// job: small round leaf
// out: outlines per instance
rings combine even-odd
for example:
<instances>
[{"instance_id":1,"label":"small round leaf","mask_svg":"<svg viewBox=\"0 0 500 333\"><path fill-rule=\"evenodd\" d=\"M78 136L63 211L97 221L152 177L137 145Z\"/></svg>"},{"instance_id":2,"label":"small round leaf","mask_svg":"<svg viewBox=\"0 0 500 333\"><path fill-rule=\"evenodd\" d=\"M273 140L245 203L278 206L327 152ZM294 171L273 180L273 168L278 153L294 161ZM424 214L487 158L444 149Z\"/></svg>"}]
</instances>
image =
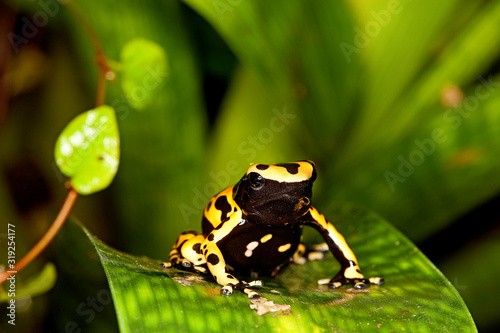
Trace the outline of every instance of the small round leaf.
<instances>
[{"instance_id":1,"label":"small round leaf","mask_svg":"<svg viewBox=\"0 0 500 333\"><path fill-rule=\"evenodd\" d=\"M121 83L124 94L132 106L138 110L143 110L152 100L161 87L163 82L168 74L167 55L163 48L159 45L149 40L140 38L137 38L130 41L123 47L121 52L122 72L122 78Z\"/></svg>"},{"instance_id":2,"label":"small round leaf","mask_svg":"<svg viewBox=\"0 0 500 333\"><path fill-rule=\"evenodd\" d=\"M119 163L119 134L114 109L106 104L83 113L74 118L65 128L60 135L55 146L55 161L62 173L71 178L72 187L80 194L90 194L106 188L112 181L117 171Z\"/></svg>"}]
</instances>

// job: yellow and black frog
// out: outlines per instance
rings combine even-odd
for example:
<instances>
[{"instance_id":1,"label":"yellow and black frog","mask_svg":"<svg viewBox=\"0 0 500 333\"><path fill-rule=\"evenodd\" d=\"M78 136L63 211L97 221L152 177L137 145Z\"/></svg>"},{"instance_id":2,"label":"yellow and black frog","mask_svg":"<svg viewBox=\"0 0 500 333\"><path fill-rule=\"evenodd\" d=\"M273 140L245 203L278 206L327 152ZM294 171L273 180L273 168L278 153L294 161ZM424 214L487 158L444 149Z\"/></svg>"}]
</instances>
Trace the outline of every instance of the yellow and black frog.
<instances>
[{"instance_id":1,"label":"yellow and black frog","mask_svg":"<svg viewBox=\"0 0 500 333\"><path fill-rule=\"evenodd\" d=\"M316 176L315 164L311 161L299 161L291 163L269 164L252 164L238 183L224 190L210 200L204 211L202 222L203 235L191 230L180 234L170 253L169 262L162 264L166 268L172 267L195 272L210 273L218 284L222 285L221 294L230 295L236 290L246 293L252 299L260 296L249 287L262 284L259 280L249 283L237 279L234 275L268 275L276 277L281 269L291 262L299 263L322 258L324 250L330 250L341 265L341 269L333 278L325 281L332 289L351 283L358 289L366 288L367 283L380 284L384 280L376 277L365 278L361 272L354 254L343 237L330 222L311 205L312 186ZM327 243L308 250L301 242L303 225L314 227Z\"/></svg>"}]
</instances>

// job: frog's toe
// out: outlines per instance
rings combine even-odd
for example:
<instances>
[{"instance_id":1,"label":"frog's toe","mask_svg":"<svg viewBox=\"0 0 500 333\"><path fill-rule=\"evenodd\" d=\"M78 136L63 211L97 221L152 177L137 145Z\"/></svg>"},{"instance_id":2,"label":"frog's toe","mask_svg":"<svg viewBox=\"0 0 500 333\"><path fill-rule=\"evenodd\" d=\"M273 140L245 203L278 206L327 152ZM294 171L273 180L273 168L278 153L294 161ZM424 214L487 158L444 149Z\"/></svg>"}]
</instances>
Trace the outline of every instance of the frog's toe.
<instances>
[{"instance_id":1,"label":"frog's toe","mask_svg":"<svg viewBox=\"0 0 500 333\"><path fill-rule=\"evenodd\" d=\"M338 281L331 281L328 283L328 287L331 289L336 289L344 285L342 282Z\"/></svg>"},{"instance_id":2,"label":"frog's toe","mask_svg":"<svg viewBox=\"0 0 500 333\"><path fill-rule=\"evenodd\" d=\"M194 269L198 272L202 274L206 274L208 273L208 269L206 267L202 266L193 266Z\"/></svg>"},{"instance_id":3,"label":"frog's toe","mask_svg":"<svg viewBox=\"0 0 500 333\"><path fill-rule=\"evenodd\" d=\"M249 283L248 283L244 281L238 283L230 287L234 287L234 289L247 295L249 299L256 299L260 298L260 295L256 292L249 288L255 286L262 286L263 282L261 280L257 280Z\"/></svg>"},{"instance_id":4,"label":"frog's toe","mask_svg":"<svg viewBox=\"0 0 500 333\"><path fill-rule=\"evenodd\" d=\"M384 279L380 277L371 277L367 280L369 280L369 283L377 285L380 285L384 283Z\"/></svg>"},{"instance_id":5,"label":"frog's toe","mask_svg":"<svg viewBox=\"0 0 500 333\"><path fill-rule=\"evenodd\" d=\"M310 261L316 261L324 259L325 253L321 251L311 251L307 253L306 252L307 260Z\"/></svg>"},{"instance_id":6,"label":"frog's toe","mask_svg":"<svg viewBox=\"0 0 500 333\"><path fill-rule=\"evenodd\" d=\"M354 283L354 281L350 279L347 278L341 274L337 274L334 278L330 279L322 279L318 281L318 284L323 285L327 284L329 288L334 289L338 288L347 284Z\"/></svg>"},{"instance_id":7,"label":"frog's toe","mask_svg":"<svg viewBox=\"0 0 500 333\"><path fill-rule=\"evenodd\" d=\"M354 288L357 289L366 289L367 287L367 285L365 283L361 282L357 282L354 284Z\"/></svg>"},{"instance_id":8,"label":"frog's toe","mask_svg":"<svg viewBox=\"0 0 500 333\"><path fill-rule=\"evenodd\" d=\"M233 289L232 285L228 284L229 285L225 285L222 289L221 287L220 294L223 295L228 295L226 296L232 295L233 291Z\"/></svg>"},{"instance_id":9,"label":"frog's toe","mask_svg":"<svg viewBox=\"0 0 500 333\"><path fill-rule=\"evenodd\" d=\"M183 260L173 260L169 262L164 262L160 264L160 267L165 269L172 268L190 272L207 274L207 269L202 265L197 266L193 264L193 263L186 259L181 259Z\"/></svg>"},{"instance_id":10,"label":"frog's toe","mask_svg":"<svg viewBox=\"0 0 500 333\"><path fill-rule=\"evenodd\" d=\"M261 297L258 293L252 290L248 289L247 288L244 292L247 294L248 298L253 300L258 299Z\"/></svg>"},{"instance_id":11,"label":"frog's toe","mask_svg":"<svg viewBox=\"0 0 500 333\"><path fill-rule=\"evenodd\" d=\"M368 284L372 284L379 285L383 283L383 278L377 277L372 277L367 279L363 278L354 278L338 277L338 276L330 280L324 279L318 281L318 284L328 284L329 288L334 289L338 288L345 285L353 284L355 289L366 289L368 286Z\"/></svg>"},{"instance_id":12,"label":"frog's toe","mask_svg":"<svg viewBox=\"0 0 500 333\"><path fill-rule=\"evenodd\" d=\"M193 265L189 260L185 259L183 259L181 264L183 267L184 268L189 269L193 267Z\"/></svg>"},{"instance_id":13,"label":"frog's toe","mask_svg":"<svg viewBox=\"0 0 500 333\"><path fill-rule=\"evenodd\" d=\"M249 281L248 286L253 287L262 287L264 284L262 280L255 280L250 282ZM246 283L244 280L243 283Z\"/></svg>"}]
</instances>

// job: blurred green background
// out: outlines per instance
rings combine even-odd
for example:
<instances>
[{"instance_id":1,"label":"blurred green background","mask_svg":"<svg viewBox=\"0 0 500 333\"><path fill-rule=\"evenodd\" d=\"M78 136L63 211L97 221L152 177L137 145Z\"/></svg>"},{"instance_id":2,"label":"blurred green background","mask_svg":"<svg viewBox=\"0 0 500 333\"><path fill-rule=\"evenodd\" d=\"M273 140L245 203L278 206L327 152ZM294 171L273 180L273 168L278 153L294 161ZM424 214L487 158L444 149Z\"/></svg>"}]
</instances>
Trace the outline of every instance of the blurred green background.
<instances>
[{"instance_id":1,"label":"blurred green background","mask_svg":"<svg viewBox=\"0 0 500 333\"><path fill-rule=\"evenodd\" d=\"M120 87L120 71L117 80L108 84L107 103L117 111L121 142L121 164L115 180L106 191L78 199L72 214L107 243L129 253L165 260L177 234L186 229L200 229L200 215L209 197L239 179L251 162L271 163L310 158L316 162L319 174L313 200L318 208L334 200L351 201L373 209L405 233L439 267L462 295L481 332L495 332L500 327L498 294L494 288L500 277L500 234L499 230L500 148L500 24L500 2L484 0L406 1L386 0L311 2L296 0L281 2L237 0L161 0L133 1L90 0L76 2L93 27L109 60L119 62L122 46L137 36L155 41L168 53L168 73L150 72L161 88L147 107L139 111L130 105ZM53 153L55 140L66 124L78 114L95 106L97 71L91 41L75 15L54 0L25 1L0 0L0 101L0 229L1 263L5 263L7 222L15 224L18 260L47 230L65 197L64 180L55 168ZM19 330L61 332L71 322L84 332L117 330L115 313L106 293L107 283L94 251L83 236L64 227L49 250L17 278L19 289L49 261L56 263L58 281L49 292L25 301L18 311ZM314 233L307 235L310 242L320 241Z\"/></svg>"}]
</instances>

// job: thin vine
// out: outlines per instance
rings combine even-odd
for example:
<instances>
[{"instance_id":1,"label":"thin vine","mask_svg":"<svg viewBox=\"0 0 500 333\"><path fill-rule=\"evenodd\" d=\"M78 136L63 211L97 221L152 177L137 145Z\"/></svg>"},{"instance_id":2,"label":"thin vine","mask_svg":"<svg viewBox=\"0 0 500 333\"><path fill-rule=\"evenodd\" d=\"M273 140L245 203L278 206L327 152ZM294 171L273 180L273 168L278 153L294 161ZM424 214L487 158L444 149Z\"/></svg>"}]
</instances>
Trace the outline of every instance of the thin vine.
<instances>
[{"instance_id":1,"label":"thin vine","mask_svg":"<svg viewBox=\"0 0 500 333\"><path fill-rule=\"evenodd\" d=\"M71 186L71 182L67 181L66 186L69 190L66 198L57 216L51 226L34 247L11 269L5 271L0 274L0 285L4 283L10 276L18 273L28 265L36 258L40 255L43 250L49 245L58 233L64 224L75 203L79 193ZM88 19L78 6L73 2L68 2L66 5L68 9L77 19L81 23L90 39L95 52L95 61L98 68L98 73L96 97L96 107L103 105L105 101L106 91L106 81L114 79L115 75L108 65L108 60L104 53L100 42L96 33L92 27Z\"/></svg>"}]
</instances>

